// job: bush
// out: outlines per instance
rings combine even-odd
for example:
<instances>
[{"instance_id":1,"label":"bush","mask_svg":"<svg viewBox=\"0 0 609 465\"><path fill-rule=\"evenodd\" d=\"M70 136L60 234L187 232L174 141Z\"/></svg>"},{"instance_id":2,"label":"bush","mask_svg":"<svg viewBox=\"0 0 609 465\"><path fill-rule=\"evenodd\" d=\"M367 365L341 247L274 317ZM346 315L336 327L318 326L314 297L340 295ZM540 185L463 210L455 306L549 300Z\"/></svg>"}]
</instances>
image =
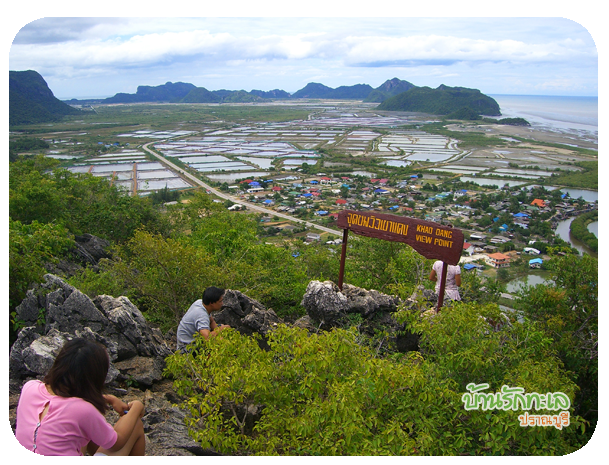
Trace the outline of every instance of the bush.
<instances>
[{"instance_id":1,"label":"bush","mask_svg":"<svg viewBox=\"0 0 609 465\"><path fill-rule=\"evenodd\" d=\"M400 313L408 329L422 334L422 351L379 358L363 342L356 330L335 329L331 332L316 334L282 325L268 335L268 350L261 349L258 341L230 329L207 341L197 337L189 354L176 353L167 358L166 375L173 378L176 392L187 397L182 406L188 409L187 424L193 438L204 447L212 447L222 454L253 455L522 455L568 454L586 443L581 435L586 423L571 415L571 425L560 430L554 427L520 427L518 418L524 410L465 410L463 396L469 383L489 383L490 392L500 391L503 385L523 387L527 392L564 392L572 402L576 387L568 378L552 350L552 341L533 324L513 322L500 327L501 313L496 305L484 306L457 304L430 319L418 317L418 313ZM556 411L546 410L538 413L556 414Z\"/></svg>"}]
</instances>

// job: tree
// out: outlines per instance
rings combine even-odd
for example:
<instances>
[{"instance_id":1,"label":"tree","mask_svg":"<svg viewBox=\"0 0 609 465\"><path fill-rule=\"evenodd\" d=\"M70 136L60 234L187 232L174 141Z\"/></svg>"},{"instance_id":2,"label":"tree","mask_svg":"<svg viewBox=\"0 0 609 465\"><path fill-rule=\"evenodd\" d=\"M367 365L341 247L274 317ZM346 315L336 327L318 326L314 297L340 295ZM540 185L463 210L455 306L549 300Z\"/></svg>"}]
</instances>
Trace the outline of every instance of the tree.
<instances>
[{"instance_id":1,"label":"tree","mask_svg":"<svg viewBox=\"0 0 609 465\"><path fill-rule=\"evenodd\" d=\"M9 290L9 309L14 309L25 297L28 289L32 283L39 283L43 281L43 277L47 270L47 265L57 263L67 252L75 246L73 237L63 226L55 224L45 224L34 221L29 224L24 224L9 218L9 279L10 283ZM11 343L16 334L11 332Z\"/></svg>"},{"instance_id":2,"label":"tree","mask_svg":"<svg viewBox=\"0 0 609 465\"><path fill-rule=\"evenodd\" d=\"M547 334L554 339L557 351L567 370L571 372L580 389L575 402L576 412L591 422L593 430L597 420L598 388L598 260L588 255L581 256L569 255L562 257L553 258L549 266L551 270L551 279L545 285L525 286L518 295L517 308L533 321L538 322Z\"/></svg>"}]
</instances>

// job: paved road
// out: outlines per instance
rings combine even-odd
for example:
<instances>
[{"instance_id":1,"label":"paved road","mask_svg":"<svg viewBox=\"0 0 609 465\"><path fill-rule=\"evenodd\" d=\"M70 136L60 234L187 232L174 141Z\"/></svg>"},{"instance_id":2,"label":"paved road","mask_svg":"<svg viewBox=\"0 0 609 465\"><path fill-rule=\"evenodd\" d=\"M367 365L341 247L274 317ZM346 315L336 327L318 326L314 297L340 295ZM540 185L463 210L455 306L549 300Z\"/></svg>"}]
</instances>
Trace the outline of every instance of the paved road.
<instances>
[{"instance_id":1,"label":"paved road","mask_svg":"<svg viewBox=\"0 0 609 465\"><path fill-rule=\"evenodd\" d=\"M316 229L342 237L342 231L329 228L297 218L291 216L283 213L268 209L227 194L220 191L212 187L190 173L176 165L167 159L148 148L148 146L163 141L153 141L142 146L142 148L155 157L161 162L182 176L195 184L204 188L219 197L226 200L230 200L234 202L245 206L251 210L282 218L291 221L299 223L304 223L307 227Z\"/></svg>"}]
</instances>

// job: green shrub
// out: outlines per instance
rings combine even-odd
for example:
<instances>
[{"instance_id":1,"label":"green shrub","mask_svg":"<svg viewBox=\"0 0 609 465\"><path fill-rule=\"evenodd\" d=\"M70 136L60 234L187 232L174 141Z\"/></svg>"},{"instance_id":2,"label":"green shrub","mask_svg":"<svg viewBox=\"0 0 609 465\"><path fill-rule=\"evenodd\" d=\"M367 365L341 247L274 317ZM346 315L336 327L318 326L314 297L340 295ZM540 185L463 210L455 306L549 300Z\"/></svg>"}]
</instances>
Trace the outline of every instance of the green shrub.
<instances>
[{"instance_id":1,"label":"green shrub","mask_svg":"<svg viewBox=\"0 0 609 465\"><path fill-rule=\"evenodd\" d=\"M501 317L498 307L458 304L433 317L420 319L417 313L400 313L408 328L422 334L422 351L380 358L366 346L355 329L311 334L304 330L281 325L268 335L269 350L262 350L257 340L229 330L208 341L197 337L189 354L176 353L167 358L166 375L173 378L175 391L186 398L183 404L189 411L187 422L192 437L204 447L212 447L222 454L249 455L556 455L570 453L583 445L585 422L571 415L569 427L521 427L518 418L524 410L465 410L463 396L469 383L489 383L491 393L500 391L503 385L523 387L527 392L564 392L572 402L577 387L568 378L552 350L552 341L534 325L515 323L494 327ZM530 413L556 415L557 411L545 410Z\"/></svg>"}]
</instances>

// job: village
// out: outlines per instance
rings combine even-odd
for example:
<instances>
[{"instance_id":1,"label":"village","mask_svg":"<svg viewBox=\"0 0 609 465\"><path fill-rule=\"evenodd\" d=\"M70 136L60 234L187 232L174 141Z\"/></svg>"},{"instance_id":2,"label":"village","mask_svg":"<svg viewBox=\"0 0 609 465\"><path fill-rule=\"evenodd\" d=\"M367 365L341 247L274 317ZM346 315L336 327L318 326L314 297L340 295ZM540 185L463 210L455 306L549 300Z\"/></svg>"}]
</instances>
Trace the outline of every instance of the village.
<instances>
[{"instance_id":1,"label":"village","mask_svg":"<svg viewBox=\"0 0 609 465\"><path fill-rule=\"evenodd\" d=\"M421 219L460 228L466 237L461 264L465 270L484 269L485 265L497 269L509 267L510 263L525 256L530 268L540 268L546 256L547 245L553 242L553 233L549 226L574 215L598 208L597 202L583 202L562 193L551 195L547 190L544 198L534 197L540 190L539 186L507 189L474 188L437 192L418 175L411 175L408 179L392 182L385 178L375 178L342 176L338 177L318 173L314 176L279 176L275 179L257 180L245 179L234 185L224 185L223 189L249 203L261 204L269 209L285 213L333 228L341 210L376 211ZM264 215L260 217L269 235L292 235L301 228L272 216ZM341 239L326 232L301 232L300 236L305 242L323 241L329 244L339 244ZM479 198L489 196L502 199L483 209ZM240 203L227 206L231 210L244 210ZM509 201L517 195L524 201Z\"/></svg>"},{"instance_id":2,"label":"village","mask_svg":"<svg viewBox=\"0 0 609 465\"><path fill-rule=\"evenodd\" d=\"M330 246L340 244L342 232L336 225L338 213L345 210L380 212L425 220L458 228L464 232L465 242L461 262L463 269L495 272L518 264L531 270L543 268L548 258L548 247L564 246L569 252L570 240L556 235L558 225L570 218L598 208L598 192L552 186L552 177L567 172L577 173L583 171L576 162L595 158L567 148L573 136L547 133L530 128L499 125L451 124L451 136L427 132L421 129L434 120L425 115L379 114L363 103L311 101L300 104L311 112L307 120L270 123L228 123L220 121L204 125L169 126L164 130L142 128L132 131L107 132L107 136L98 136L94 156L83 155L82 141L96 140L92 134L53 133L47 140L51 146L45 156L61 160L68 170L106 178L132 195L146 196L163 189L180 193L181 201L187 201L192 190L202 186L230 211L256 213L260 216L260 232L265 241L278 244L295 239L308 243L317 242ZM478 147L461 143L471 131L480 131L501 145L482 142ZM577 142L585 149L594 149L596 141L582 138Z\"/></svg>"}]
</instances>

